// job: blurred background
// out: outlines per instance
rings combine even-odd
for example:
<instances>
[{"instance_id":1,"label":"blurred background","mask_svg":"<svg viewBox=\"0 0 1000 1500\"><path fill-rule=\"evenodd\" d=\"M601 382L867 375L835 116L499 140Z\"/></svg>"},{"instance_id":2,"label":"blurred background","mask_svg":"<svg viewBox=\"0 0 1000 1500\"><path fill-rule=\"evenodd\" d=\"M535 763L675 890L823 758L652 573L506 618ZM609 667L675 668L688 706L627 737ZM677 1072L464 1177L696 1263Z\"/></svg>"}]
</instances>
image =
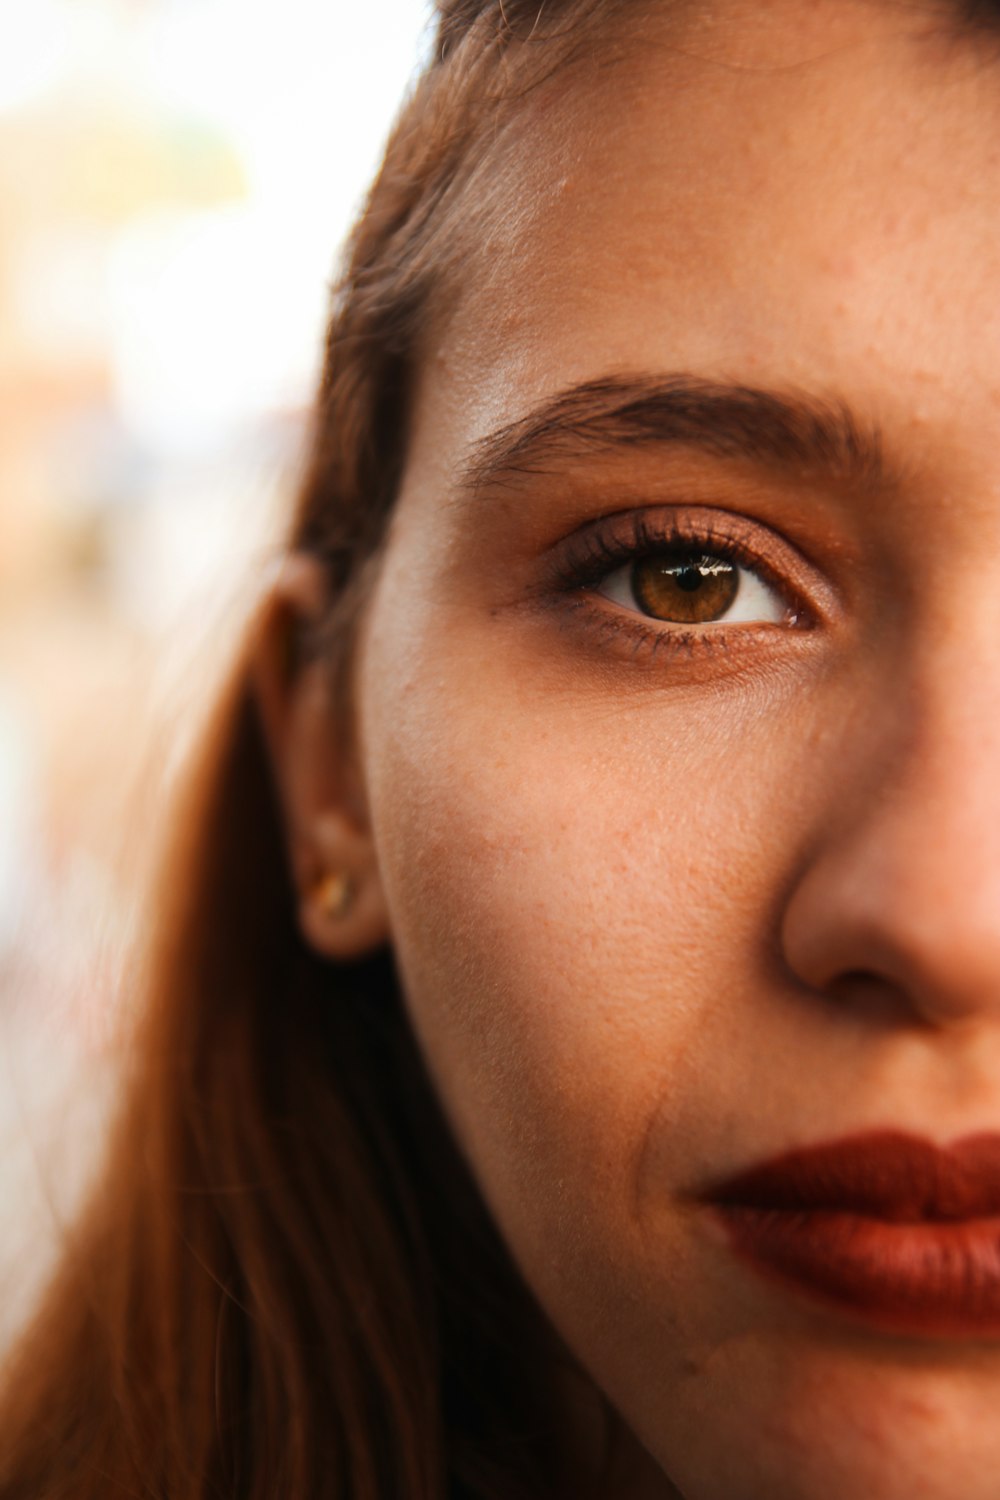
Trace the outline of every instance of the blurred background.
<instances>
[{"instance_id":1,"label":"blurred background","mask_svg":"<svg viewBox=\"0 0 1000 1500\"><path fill-rule=\"evenodd\" d=\"M97 1135L113 1078L116 1025L128 995L120 964L137 921L135 898L185 735L239 628L241 601L271 557L295 482L337 250L374 168L393 113L427 42L427 4L410 0L0 0L0 1049L0 1342L18 1324Z\"/></svg>"}]
</instances>

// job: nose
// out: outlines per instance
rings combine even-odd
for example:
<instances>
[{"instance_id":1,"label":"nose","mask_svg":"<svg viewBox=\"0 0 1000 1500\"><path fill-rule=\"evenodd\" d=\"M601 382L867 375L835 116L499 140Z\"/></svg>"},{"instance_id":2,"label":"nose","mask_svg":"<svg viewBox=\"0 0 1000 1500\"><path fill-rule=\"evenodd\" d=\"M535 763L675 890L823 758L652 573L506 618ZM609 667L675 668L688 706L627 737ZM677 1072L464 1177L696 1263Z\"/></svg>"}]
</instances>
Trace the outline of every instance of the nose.
<instances>
[{"instance_id":1,"label":"nose","mask_svg":"<svg viewBox=\"0 0 1000 1500\"><path fill-rule=\"evenodd\" d=\"M781 938L785 958L793 973L810 987L842 1002L875 995L896 1010L935 1027L1000 1018L1000 672L996 663L978 674L940 661L934 679L908 683L892 705L872 709L873 731L858 735L858 746L845 748L832 781L822 829L797 876L784 910Z\"/></svg>"}]
</instances>

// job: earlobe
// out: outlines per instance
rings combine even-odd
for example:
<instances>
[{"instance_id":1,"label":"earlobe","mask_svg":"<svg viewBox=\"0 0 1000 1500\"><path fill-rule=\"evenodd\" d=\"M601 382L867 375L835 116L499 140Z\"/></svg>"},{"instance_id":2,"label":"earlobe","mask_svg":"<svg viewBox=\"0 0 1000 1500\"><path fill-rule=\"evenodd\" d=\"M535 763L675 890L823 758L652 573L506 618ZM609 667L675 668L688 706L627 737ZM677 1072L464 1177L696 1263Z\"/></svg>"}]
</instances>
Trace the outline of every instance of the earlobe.
<instances>
[{"instance_id":1,"label":"earlobe","mask_svg":"<svg viewBox=\"0 0 1000 1500\"><path fill-rule=\"evenodd\" d=\"M367 820L359 810L357 767L349 765L350 727L339 720L326 663L318 658L304 659L292 648L321 621L328 600L324 571L317 560L299 553L285 562L263 610L252 665L252 678L263 734L284 821L290 871L298 893L299 926L306 941L323 956L342 961L360 957L387 941L388 925L375 851Z\"/></svg>"},{"instance_id":2,"label":"earlobe","mask_svg":"<svg viewBox=\"0 0 1000 1500\"><path fill-rule=\"evenodd\" d=\"M344 812L329 810L315 824L313 849L317 862L300 885L299 920L301 931L311 946L326 957L341 961L359 958L388 941L388 923L382 886L370 833L357 827Z\"/></svg>"}]
</instances>

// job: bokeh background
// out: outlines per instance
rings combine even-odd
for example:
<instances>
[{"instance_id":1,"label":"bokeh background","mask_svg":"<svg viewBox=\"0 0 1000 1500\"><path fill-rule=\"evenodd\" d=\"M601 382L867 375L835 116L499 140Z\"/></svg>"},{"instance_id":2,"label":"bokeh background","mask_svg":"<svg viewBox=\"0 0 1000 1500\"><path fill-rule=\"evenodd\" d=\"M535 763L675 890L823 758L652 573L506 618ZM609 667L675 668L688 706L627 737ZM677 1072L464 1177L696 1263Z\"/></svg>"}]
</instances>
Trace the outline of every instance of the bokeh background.
<instances>
[{"instance_id":1,"label":"bokeh background","mask_svg":"<svg viewBox=\"0 0 1000 1500\"><path fill-rule=\"evenodd\" d=\"M121 1008L129 1002L122 961L141 922L144 862L155 843L190 727L240 624L241 601L271 557L296 479L336 253L378 159L391 118L428 41L426 0L0 0L0 1058L0 1345L22 1319L91 1158L113 1085Z\"/></svg>"}]
</instances>

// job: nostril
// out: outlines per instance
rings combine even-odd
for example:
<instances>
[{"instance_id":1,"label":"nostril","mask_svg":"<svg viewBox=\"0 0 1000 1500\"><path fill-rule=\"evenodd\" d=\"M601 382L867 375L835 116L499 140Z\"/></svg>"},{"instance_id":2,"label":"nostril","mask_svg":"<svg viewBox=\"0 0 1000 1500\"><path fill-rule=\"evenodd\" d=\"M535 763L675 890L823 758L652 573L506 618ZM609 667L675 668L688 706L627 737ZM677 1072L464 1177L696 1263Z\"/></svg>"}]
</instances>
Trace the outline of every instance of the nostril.
<instances>
[{"instance_id":1,"label":"nostril","mask_svg":"<svg viewBox=\"0 0 1000 1500\"><path fill-rule=\"evenodd\" d=\"M917 1016L912 1001L901 986L891 979L874 971L859 968L836 973L822 988L822 992L838 1007L847 1008L870 1019L897 1024L903 1019L912 1023Z\"/></svg>"}]
</instances>

